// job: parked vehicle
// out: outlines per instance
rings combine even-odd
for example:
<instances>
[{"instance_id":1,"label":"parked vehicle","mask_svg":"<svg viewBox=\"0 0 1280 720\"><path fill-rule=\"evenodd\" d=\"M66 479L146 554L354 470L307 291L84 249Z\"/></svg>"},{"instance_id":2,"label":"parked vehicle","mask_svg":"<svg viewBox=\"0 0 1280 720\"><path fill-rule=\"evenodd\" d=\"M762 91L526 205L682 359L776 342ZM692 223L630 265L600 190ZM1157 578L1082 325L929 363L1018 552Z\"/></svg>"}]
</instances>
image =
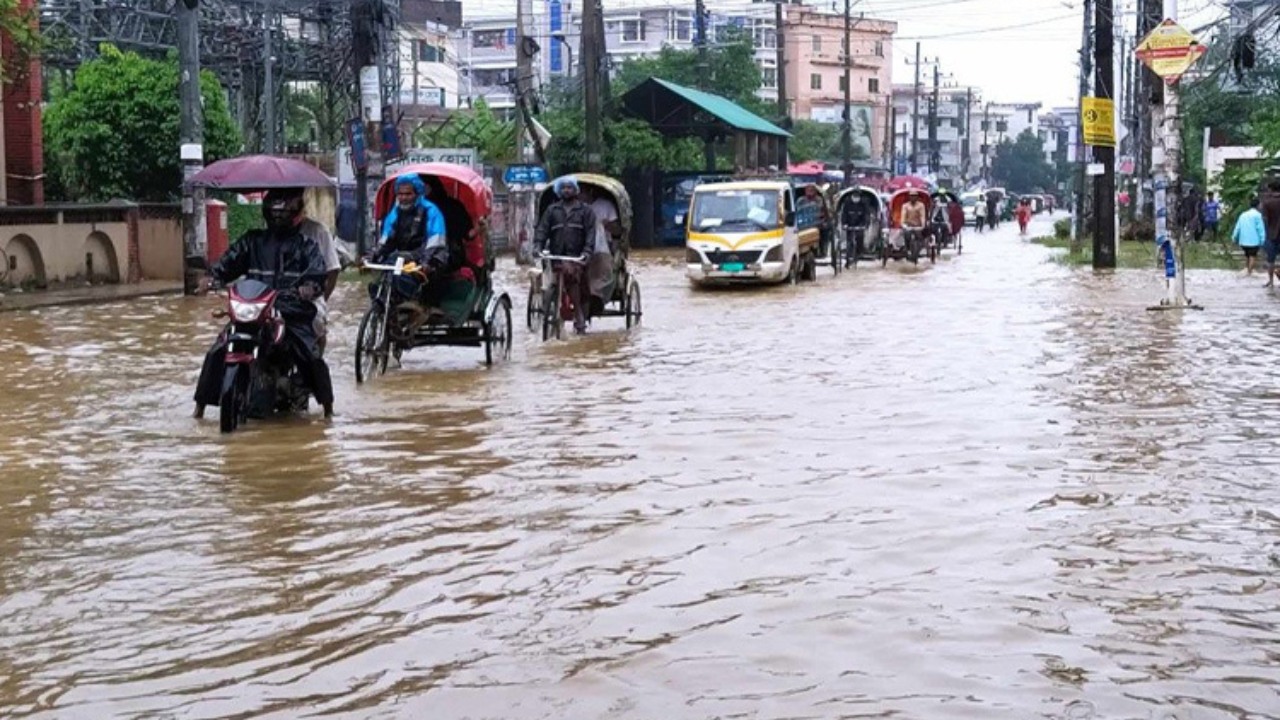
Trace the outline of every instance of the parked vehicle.
<instances>
[{"instance_id":1,"label":"parked vehicle","mask_svg":"<svg viewBox=\"0 0 1280 720\"><path fill-rule=\"evenodd\" d=\"M855 187L841 191L836 197L836 241L844 244L843 257L846 267L856 267L859 260L880 258L887 221L885 205L879 193L868 187Z\"/></svg>"},{"instance_id":2,"label":"parked vehicle","mask_svg":"<svg viewBox=\"0 0 1280 720\"><path fill-rule=\"evenodd\" d=\"M438 346L483 347L487 366L509 359L513 340L512 305L508 295L495 290L493 283L494 254L489 239L488 222L492 209L492 193L482 177L467 166L441 163L409 165L385 181L377 191L374 216L381 222L393 207L396 180L407 175L417 175L425 181L438 179L448 195L462 203L474 224L474 233L463 241L464 263L446 282L439 309L442 313L420 323L403 305L408 299L401 278L415 273L419 269L399 258L393 263L365 265L363 269L381 274L373 287L372 302L362 319L358 330L355 357L356 381L361 384L385 373L392 358L398 361L404 352L417 348Z\"/></svg>"},{"instance_id":3,"label":"parked vehicle","mask_svg":"<svg viewBox=\"0 0 1280 720\"><path fill-rule=\"evenodd\" d=\"M787 181L744 181L702 185L695 191L689 215L686 267L687 277L697 285L710 285L795 282L816 279L816 258L820 239L818 208L814 206L798 213L793 187Z\"/></svg>"},{"instance_id":4,"label":"parked vehicle","mask_svg":"<svg viewBox=\"0 0 1280 720\"><path fill-rule=\"evenodd\" d=\"M661 186L661 218L657 241L663 246L674 247L684 246L687 240L685 220L694 191L699 185L711 182L723 182L732 180L732 176L727 174L693 173L683 173L664 177Z\"/></svg>"}]
</instances>

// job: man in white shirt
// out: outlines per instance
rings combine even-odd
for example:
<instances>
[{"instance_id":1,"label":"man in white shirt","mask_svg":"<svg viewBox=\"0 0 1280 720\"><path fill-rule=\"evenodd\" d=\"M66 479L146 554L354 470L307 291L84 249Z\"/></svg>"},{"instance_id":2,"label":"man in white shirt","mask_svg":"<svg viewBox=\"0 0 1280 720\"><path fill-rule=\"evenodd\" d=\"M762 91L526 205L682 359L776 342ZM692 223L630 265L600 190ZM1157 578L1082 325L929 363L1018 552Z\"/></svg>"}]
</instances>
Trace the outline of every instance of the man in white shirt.
<instances>
[{"instance_id":1,"label":"man in white shirt","mask_svg":"<svg viewBox=\"0 0 1280 720\"><path fill-rule=\"evenodd\" d=\"M615 235L621 233L618 211L613 201L607 194L596 188L589 186L584 186L587 196L587 200L597 220L594 251L588 269L588 277L592 298L592 315L597 315L603 311L604 305L608 298L604 297L613 280L614 270Z\"/></svg>"},{"instance_id":2,"label":"man in white shirt","mask_svg":"<svg viewBox=\"0 0 1280 720\"><path fill-rule=\"evenodd\" d=\"M316 298L315 303L317 310L315 326L319 341L318 348L322 354L326 343L326 334L328 314L327 302L334 290L342 267L332 235L322 223L306 217L299 227L302 235L317 244L325 261L326 278L322 297Z\"/></svg>"}]
</instances>

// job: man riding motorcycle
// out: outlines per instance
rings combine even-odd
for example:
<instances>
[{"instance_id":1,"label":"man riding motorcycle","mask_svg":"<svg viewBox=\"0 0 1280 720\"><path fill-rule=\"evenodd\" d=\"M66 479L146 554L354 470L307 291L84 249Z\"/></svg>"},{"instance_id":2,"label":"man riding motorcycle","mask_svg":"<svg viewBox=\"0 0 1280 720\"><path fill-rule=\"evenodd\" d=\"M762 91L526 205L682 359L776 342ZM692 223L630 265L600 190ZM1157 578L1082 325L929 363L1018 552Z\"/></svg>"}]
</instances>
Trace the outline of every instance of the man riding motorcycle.
<instances>
[{"instance_id":1,"label":"man riding motorcycle","mask_svg":"<svg viewBox=\"0 0 1280 720\"><path fill-rule=\"evenodd\" d=\"M249 231L227 251L209 271L209 277L224 285L243 277L259 281L279 292L275 305L285 323L285 341L300 376L316 399L323 406L325 418L332 417L334 397L329 368L319 354L315 322L317 315L316 300L322 298L326 277L325 261L317 244L304 237L300 229L303 218L302 193L291 190L274 190L267 193L263 203L263 213L267 229ZM225 365L226 337L220 336L206 356L195 394L196 418L202 417L206 405L218 405ZM201 293L208 291L209 280L202 281Z\"/></svg>"}]
</instances>

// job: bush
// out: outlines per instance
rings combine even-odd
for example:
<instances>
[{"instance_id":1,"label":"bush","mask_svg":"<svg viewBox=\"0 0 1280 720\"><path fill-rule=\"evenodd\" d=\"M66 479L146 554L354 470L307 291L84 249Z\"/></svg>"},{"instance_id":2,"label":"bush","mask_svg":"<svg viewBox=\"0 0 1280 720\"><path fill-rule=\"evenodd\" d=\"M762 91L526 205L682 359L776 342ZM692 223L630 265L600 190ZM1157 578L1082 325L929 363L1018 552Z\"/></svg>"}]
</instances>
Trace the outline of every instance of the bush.
<instances>
[{"instance_id":1,"label":"bush","mask_svg":"<svg viewBox=\"0 0 1280 720\"><path fill-rule=\"evenodd\" d=\"M1054 236L1058 239L1069 239L1071 235L1072 223L1071 218L1064 218L1054 222Z\"/></svg>"},{"instance_id":2,"label":"bush","mask_svg":"<svg viewBox=\"0 0 1280 720\"><path fill-rule=\"evenodd\" d=\"M1119 239L1123 242L1155 242L1155 232L1154 223L1148 219L1138 219L1122 225Z\"/></svg>"}]
</instances>

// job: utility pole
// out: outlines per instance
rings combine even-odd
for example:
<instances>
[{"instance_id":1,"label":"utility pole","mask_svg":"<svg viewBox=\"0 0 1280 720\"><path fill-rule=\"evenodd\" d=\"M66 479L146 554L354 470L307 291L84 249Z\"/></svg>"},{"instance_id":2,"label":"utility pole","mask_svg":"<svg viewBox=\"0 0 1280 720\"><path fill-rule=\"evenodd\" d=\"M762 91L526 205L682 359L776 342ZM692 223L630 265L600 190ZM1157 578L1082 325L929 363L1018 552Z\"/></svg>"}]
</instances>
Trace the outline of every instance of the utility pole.
<instances>
[{"instance_id":1,"label":"utility pole","mask_svg":"<svg viewBox=\"0 0 1280 720\"><path fill-rule=\"evenodd\" d=\"M912 138L911 155L912 174L918 174L919 134L919 99L921 56L921 44L916 42L915 77L913 88Z\"/></svg>"},{"instance_id":2,"label":"utility pole","mask_svg":"<svg viewBox=\"0 0 1280 720\"><path fill-rule=\"evenodd\" d=\"M357 251L363 257L371 247L369 196L371 187L377 187L369 181L378 179L385 170L382 166L381 137L382 86L380 64L377 59L377 28L381 20L381 0L352 0L350 8L352 32L352 54L359 84L360 104L360 121L363 125L367 161L356 171L357 237Z\"/></svg>"},{"instance_id":3,"label":"utility pole","mask_svg":"<svg viewBox=\"0 0 1280 720\"><path fill-rule=\"evenodd\" d=\"M898 117L896 104L890 102L891 121L889 127L889 143L886 155L889 163L890 175L896 174L897 162L897 127Z\"/></svg>"},{"instance_id":4,"label":"utility pole","mask_svg":"<svg viewBox=\"0 0 1280 720\"><path fill-rule=\"evenodd\" d=\"M184 253L184 292L189 295L196 294L207 263L207 238L204 226L204 193L194 188L187 180L203 168L203 115L200 86L199 27L199 0L182 0L176 4L179 60L181 69L180 80L181 115L180 120L180 153L184 174L182 205L182 218Z\"/></svg>"},{"instance_id":5,"label":"utility pole","mask_svg":"<svg viewBox=\"0 0 1280 720\"><path fill-rule=\"evenodd\" d=\"M968 87L966 92L965 107L965 115L963 141L961 148L961 167L962 183L967 186L969 178L969 172L971 156L972 128L971 129L972 117L972 87Z\"/></svg>"},{"instance_id":6,"label":"utility pole","mask_svg":"<svg viewBox=\"0 0 1280 720\"><path fill-rule=\"evenodd\" d=\"M851 101L851 90L852 48L851 44L852 32L851 0L845 0L844 9L844 40L843 57L844 72L843 76L844 82L842 143L843 157L843 187L850 187L852 181L853 167Z\"/></svg>"},{"instance_id":7,"label":"utility pole","mask_svg":"<svg viewBox=\"0 0 1280 720\"><path fill-rule=\"evenodd\" d=\"M517 65L515 82L516 102L515 124L516 160L521 164L532 162L526 137L533 135L528 106L532 90L533 71L532 40L529 36L528 27L531 5L529 0L516 0L516 51ZM529 263L532 259L532 245L534 228L536 223L535 195L533 189L522 186L510 194L511 210L509 236L515 240L518 261ZM586 14L593 5L589 2L584 5L582 40L579 59L584 87L584 98L598 87L595 71L598 69L598 58L589 57L593 44L590 40L598 25L590 21ZM587 132L588 142L593 137L589 126ZM592 123L591 112L587 111L587 122ZM593 121L599 122L598 113Z\"/></svg>"},{"instance_id":8,"label":"utility pole","mask_svg":"<svg viewBox=\"0 0 1280 720\"><path fill-rule=\"evenodd\" d=\"M1086 197L1088 185L1087 167L1088 163L1087 147L1084 143L1084 126L1083 99L1088 96L1089 83L1092 75L1092 50L1093 0L1084 0L1084 14L1082 44L1080 54L1080 68L1076 150L1077 172L1072 244L1071 252L1078 253L1082 250L1085 231L1084 221L1086 210Z\"/></svg>"},{"instance_id":9,"label":"utility pole","mask_svg":"<svg viewBox=\"0 0 1280 720\"><path fill-rule=\"evenodd\" d=\"M706 91L712 79L708 54L707 19L707 13L704 0L697 0L695 7L696 17L696 42L698 53L698 67L699 89ZM704 138L704 164L706 172L714 172L717 166L715 138L710 130Z\"/></svg>"},{"instance_id":10,"label":"utility pole","mask_svg":"<svg viewBox=\"0 0 1280 720\"><path fill-rule=\"evenodd\" d=\"M776 64L778 99L778 114L784 129L791 129L790 108L786 75L786 67L787 61L784 4L784 0L775 0L775 26Z\"/></svg>"},{"instance_id":11,"label":"utility pole","mask_svg":"<svg viewBox=\"0 0 1280 720\"><path fill-rule=\"evenodd\" d=\"M582 25L583 31L580 54L583 71L582 76L584 89L585 111L585 145L587 169L591 172L600 172L602 159L601 116L599 75L601 63L601 39L597 35L598 26L597 15L600 11L598 0L583 0L582 11Z\"/></svg>"},{"instance_id":12,"label":"utility pole","mask_svg":"<svg viewBox=\"0 0 1280 720\"><path fill-rule=\"evenodd\" d=\"M1115 147L1094 146L1094 159L1103 166L1103 173L1095 178L1093 207L1094 221L1093 246L1093 268L1098 269L1114 269L1116 264ZM1114 98L1114 0L1095 0L1095 98Z\"/></svg>"},{"instance_id":13,"label":"utility pole","mask_svg":"<svg viewBox=\"0 0 1280 720\"><path fill-rule=\"evenodd\" d=\"M990 115L990 101L984 105L983 120L982 163L982 177L985 184L990 182L988 165L989 143Z\"/></svg>"},{"instance_id":14,"label":"utility pole","mask_svg":"<svg viewBox=\"0 0 1280 720\"><path fill-rule=\"evenodd\" d=\"M928 130L929 150L929 166L931 173L939 173L941 169L938 136L938 118L940 98L940 66L935 64L933 90L929 107L929 126Z\"/></svg>"},{"instance_id":15,"label":"utility pole","mask_svg":"<svg viewBox=\"0 0 1280 720\"><path fill-rule=\"evenodd\" d=\"M1168 280L1168 294L1161 306L1180 310L1191 306L1186 296L1185 269L1181 250L1184 230L1181 220L1182 188L1182 158L1181 119L1179 111L1180 92L1178 82L1172 82L1163 87L1163 103L1162 124L1155 126L1160 133L1159 144L1163 149L1163 165L1155 180L1156 202L1156 230L1158 239L1166 228L1162 228L1162 218L1166 223L1172 219L1172 227L1167 230L1166 276ZM1165 19L1178 20L1178 0L1163 0ZM1172 200L1162 208L1161 196L1165 195L1172 188Z\"/></svg>"},{"instance_id":16,"label":"utility pole","mask_svg":"<svg viewBox=\"0 0 1280 720\"><path fill-rule=\"evenodd\" d=\"M275 90L273 38L272 17L273 6L271 2L267 2L264 7L262 21L264 77L264 85L262 94L264 131L263 136L264 140L263 147L266 154L272 155L277 153L276 122L277 98Z\"/></svg>"},{"instance_id":17,"label":"utility pole","mask_svg":"<svg viewBox=\"0 0 1280 720\"><path fill-rule=\"evenodd\" d=\"M1163 83L1144 65L1138 68L1137 99L1137 144L1135 148L1136 174L1138 193L1135 203L1137 217L1146 218L1153 210L1153 199L1146 186L1146 181L1153 178L1152 151L1154 142L1160 126L1155 116L1162 112L1163 94ZM1137 35L1140 42L1163 21L1162 0L1139 0Z\"/></svg>"}]
</instances>

